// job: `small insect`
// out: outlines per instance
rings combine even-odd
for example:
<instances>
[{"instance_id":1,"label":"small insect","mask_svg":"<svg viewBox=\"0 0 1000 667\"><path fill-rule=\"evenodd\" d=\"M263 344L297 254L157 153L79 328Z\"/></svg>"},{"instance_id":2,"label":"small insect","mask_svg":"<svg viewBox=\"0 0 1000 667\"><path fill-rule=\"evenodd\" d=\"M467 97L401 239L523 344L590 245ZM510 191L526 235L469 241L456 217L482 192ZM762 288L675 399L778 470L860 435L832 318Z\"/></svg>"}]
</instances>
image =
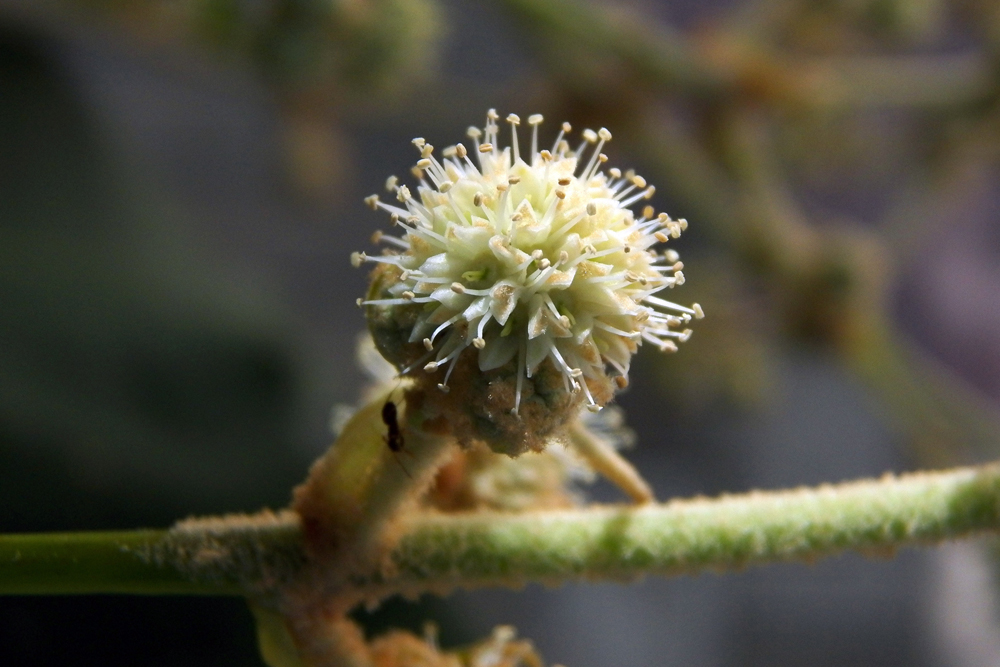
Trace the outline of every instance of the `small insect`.
<instances>
[{"instance_id":1,"label":"small insect","mask_svg":"<svg viewBox=\"0 0 1000 667\"><path fill-rule=\"evenodd\" d=\"M399 455L400 452L408 453L405 449L405 443L403 435L399 427L396 404L388 398L382 409L382 419L387 427L387 435L383 438L399 464L408 477L412 477L400 460Z\"/></svg>"}]
</instances>

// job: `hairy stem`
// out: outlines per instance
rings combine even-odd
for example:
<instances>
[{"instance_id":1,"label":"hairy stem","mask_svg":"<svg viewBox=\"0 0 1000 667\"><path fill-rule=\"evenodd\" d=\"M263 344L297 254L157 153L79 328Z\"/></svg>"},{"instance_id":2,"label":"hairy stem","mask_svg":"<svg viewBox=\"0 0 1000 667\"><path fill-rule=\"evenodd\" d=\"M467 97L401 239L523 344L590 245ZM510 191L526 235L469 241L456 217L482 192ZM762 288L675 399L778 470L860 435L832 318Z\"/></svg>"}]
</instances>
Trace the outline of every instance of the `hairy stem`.
<instances>
[{"instance_id":1,"label":"hairy stem","mask_svg":"<svg viewBox=\"0 0 1000 667\"><path fill-rule=\"evenodd\" d=\"M620 579L652 574L669 575L791 560L810 561L846 550L876 552L1000 529L1000 465L990 465L778 492L761 492L636 507L621 506L519 514L416 514L404 524L391 557L392 575L377 569L347 577L358 595L376 598L391 592L445 591L457 586L514 585L529 581L555 582L575 578ZM167 531L0 536L0 594L147 593L265 595L293 582L302 564L302 537L296 515L288 514L189 521Z\"/></svg>"}]
</instances>

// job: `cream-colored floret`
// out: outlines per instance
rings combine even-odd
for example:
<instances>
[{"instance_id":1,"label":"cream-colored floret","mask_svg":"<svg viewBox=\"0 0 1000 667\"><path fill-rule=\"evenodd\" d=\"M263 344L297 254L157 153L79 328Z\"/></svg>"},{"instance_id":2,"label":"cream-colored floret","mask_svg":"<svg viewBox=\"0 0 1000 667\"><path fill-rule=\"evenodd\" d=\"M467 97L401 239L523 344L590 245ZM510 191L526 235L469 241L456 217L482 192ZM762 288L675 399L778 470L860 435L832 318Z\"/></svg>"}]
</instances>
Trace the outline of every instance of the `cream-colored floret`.
<instances>
[{"instance_id":1,"label":"cream-colored floret","mask_svg":"<svg viewBox=\"0 0 1000 667\"><path fill-rule=\"evenodd\" d=\"M567 391L583 391L589 408L600 409L583 378L607 378L609 368L619 387L626 385L631 357L643 340L669 352L691 335L685 324L704 315L697 303L688 308L655 295L685 281L676 251L658 252L653 246L679 236L687 224L646 207L637 219L629 207L653 196L654 188L632 171L602 170L607 158L601 151L612 135L607 129L585 130L578 148L571 150L567 137L572 129L565 122L550 149L538 150L539 114L527 117L531 132L530 150L521 153L517 132L521 119L512 113L505 119L511 127L511 146L500 148L498 114L490 109L485 129L469 128L472 149L460 144L444 149L441 161L422 137L412 141L421 154L415 170L420 179L416 197L393 176L385 183L400 205L382 202L375 194L366 200L370 206L388 211L403 237L380 235L391 251L378 257L355 252L352 262L382 262L396 265L402 273L386 297L362 302L371 305L424 304L409 339L423 344L427 354L402 372L444 373L438 388L445 391L458 357L465 352L478 355L478 367L485 372L516 360L518 376L513 412L520 408L522 383L548 359L561 374Z\"/></svg>"}]
</instances>

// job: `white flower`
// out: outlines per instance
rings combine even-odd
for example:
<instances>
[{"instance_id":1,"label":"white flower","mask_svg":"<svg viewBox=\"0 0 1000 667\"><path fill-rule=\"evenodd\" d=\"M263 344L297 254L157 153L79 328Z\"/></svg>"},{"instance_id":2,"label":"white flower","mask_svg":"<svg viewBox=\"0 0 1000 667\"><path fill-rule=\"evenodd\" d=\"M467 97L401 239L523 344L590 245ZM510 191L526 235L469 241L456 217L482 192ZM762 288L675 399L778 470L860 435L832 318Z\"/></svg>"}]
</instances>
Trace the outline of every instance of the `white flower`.
<instances>
[{"instance_id":1,"label":"white flower","mask_svg":"<svg viewBox=\"0 0 1000 667\"><path fill-rule=\"evenodd\" d=\"M495 370L516 359L516 388L510 409L516 416L522 404L522 386L547 360L560 375L567 393L582 392L588 408L597 411L611 393L597 391L611 376L620 388L626 386L631 357L644 340L670 352L692 333L683 326L704 314L697 304L687 308L656 295L685 281L676 251L659 251L653 246L678 237L688 224L647 207L637 219L629 207L652 196L655 190L640 176L613 168L603 171L607 158L601 151L612 135L606 130L585 130L577 150L571 150L566 137L572 128L564 123L550 150L538 150L538 128L543 116L530 115L531 149L522 153L516 130L521 120L513 113L506 118L511 127L511 146L500 148L497 112L489 110L485 130L470 127L471 151L461 144L445 149L440 161L422 137L413 141L421 155L414 170L420 181L416 197L393 176L385 184L399 203L384 203L374 194L366 202L391 214L392 223L403 231L402 237L375 234L390 250L381 256L354 253L353 263L375 262L393 266L393 276L363 306L412 307L417 311L408 341L423 345L424 353L400 371L444 372L437 386L446 392L457 361L466 350L477 355L480 371Z\"/></svg>"}]
</instances>

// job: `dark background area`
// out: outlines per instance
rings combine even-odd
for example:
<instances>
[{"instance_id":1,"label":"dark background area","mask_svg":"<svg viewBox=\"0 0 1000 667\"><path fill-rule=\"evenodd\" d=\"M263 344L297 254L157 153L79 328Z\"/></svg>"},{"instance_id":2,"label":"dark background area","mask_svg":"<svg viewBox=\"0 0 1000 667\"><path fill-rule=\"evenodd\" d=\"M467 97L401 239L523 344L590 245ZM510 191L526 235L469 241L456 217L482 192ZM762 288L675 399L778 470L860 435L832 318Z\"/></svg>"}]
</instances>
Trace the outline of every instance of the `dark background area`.
<instances>
[{"instance_id":1,"label":"dark background area","mask_svg":"<svg viewBox=\"0 0 1000 667\"><path fill-rule=\"evenodd\" d=\"M100 3L4 2L0 12L0 532L119 529L166 526L184 516L284 507L312 461L329 443L331 406L354 401L363 377L353 360L354 341L364 324L354 302L366 280L347 260L386 221L361 204L392 173L405 174L413 159L411 137L452 144L493 105L504 114L545 111L549 130L563 113L575 123L589 122L596 105L565 91L530 43L534 36L492 3L441 2L434 60L389 92L366 94L346 85L327 98L274 84L287 75L136 28ZM573 583L558 589L459 592L445 600L389 601L376 613L358 612L370 630L436 620L446 647L484 637L496 624L513 624L551 661L573 667L609 665L1000 665L991 561L983 545L963 544L873 560L849 555L808 566L794 563L740 573L618 585ZM722 304L694 291L712 319L718 309L738 324L720 353L717 338L698 331L676 358L640 352L631 386L619 400L640 443L629 455L663 498L833 482L920 467L926 460L892 415L891 400L853 372L834 349L780 331L783 326L762 287L730 289L723 279ZM1000 396L1000 231L995 164L985 161L963 177L938 219L899 263L890 301L892 318L934 367L971 386L991 410ZM250 615L241 599L90 597L0 598L0 665L259 665ZM903 187L889 158L881 174L834 175L795 185L806 206L853 218L849 225L870 230L894 187ZM716 267L733 260L667 187L660 187L655 204L692 224L678 244L690 286L719 283ZM648 16L693 29L722 15L722 3L632 3ZM641 138L628 134L609 148L612 165L645 167ZM598 483L591 495L602 502L621 500L609 485ZM899 129L895 119L883 117L874 126Z\"/></svg>"}]
</instances>

